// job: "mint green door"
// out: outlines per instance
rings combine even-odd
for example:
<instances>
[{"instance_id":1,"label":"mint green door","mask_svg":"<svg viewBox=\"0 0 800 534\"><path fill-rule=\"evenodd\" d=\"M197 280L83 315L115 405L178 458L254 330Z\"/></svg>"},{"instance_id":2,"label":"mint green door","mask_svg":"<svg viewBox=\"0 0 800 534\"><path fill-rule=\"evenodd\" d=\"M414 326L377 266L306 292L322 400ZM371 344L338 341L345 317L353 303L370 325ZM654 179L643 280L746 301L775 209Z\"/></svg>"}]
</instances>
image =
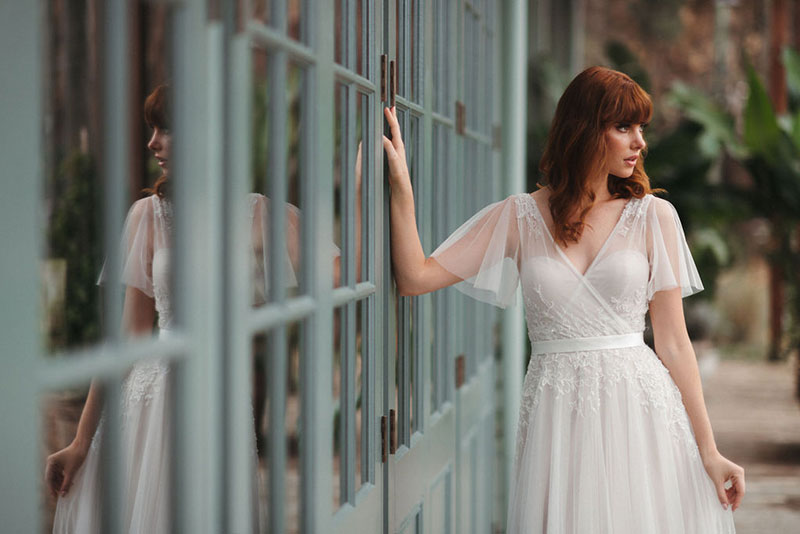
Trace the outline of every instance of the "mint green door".
<instances>
[{"instance_id":1,"label":"mint green door","mask_svg":"<svg viewBox=\"0 0 800 534\"><path fill-rule=\"evenodd\" d=\"M396 341L389 345L387 402L397 413L397 446L389 461L389 531L407 533L480 533L492 531L495 485L492 474L495 457L495 411L494 394L496 372L494 332L500 315L450 288L427 295L409 298L390 293L395 304L387 310L390 334ZM495 135L499 112L497 97L500 89L499 50L495 31L500 7L493 2L449 2L442 0L399 0L391 2L389 27L397 30L387 40L398 65L398 93L396 99L414 187L419 231L427 255L463 221L502 194L502 181L496 179L499 160Z\"/></svg>"}]
</instances>

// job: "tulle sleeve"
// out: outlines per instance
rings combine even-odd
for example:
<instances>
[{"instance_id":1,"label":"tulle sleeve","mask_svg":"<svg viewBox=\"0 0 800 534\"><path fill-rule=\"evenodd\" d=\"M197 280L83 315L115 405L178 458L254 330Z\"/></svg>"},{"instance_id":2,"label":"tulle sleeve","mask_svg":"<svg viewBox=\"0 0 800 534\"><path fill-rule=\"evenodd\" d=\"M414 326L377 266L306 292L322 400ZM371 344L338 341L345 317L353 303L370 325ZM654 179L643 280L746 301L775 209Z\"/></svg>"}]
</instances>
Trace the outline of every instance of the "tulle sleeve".
<instances>
[{"instance_id":1,"label":"tulle sleeve","mask_svg":"<svg viewBox=\"0 0 800 534\"><path fill-rule=\"evenodd\" d=\"M443 242L431 255L443 268L462 279L454 287L468 295L481 301L503 308L514 304L519 277L518 270L518 258L520 250L520 243L515 201L512 196L505 200L493 203L485 207L464 223Z\"/></svg>"},{"instance_id":2,"label":"tulle sleeve","mask_svg":"<svg viewBox=\"0 0 800 534\"><path fill-rule=\"evenodd\" d=\"M146 197L135 202L131 207L127 215L123 228L123 234L121 246L122 262L122 283L140 290L152 299L154 295L153 289L152 266L154 247L154 235L155 231L153 201L152 197Z\"/></svg>"},{"instance_id":3,"label":"tulle sleeve","mask_svg":"<svg viewBox=\"0 0 800 534\"><path fill-rule=\"evenodd\" d=\"M275 254L270 245L270 199L261 194L250 193L248 199L249 203L250 233L250 265L253 305L262 305L268 298L270 287L270 272L271 262L280 261L283 265L284 282L287 288L298 286L297 273L299 266L300 213L296 206L286 203L285 234L285 247L280 253Z\"/></svg>"},{"instance_id":4,"label":"tulle sleeve","mask_svg":"<svg viewBox=\"0 0 800 534\"><path fill-rule=\"evenodd\" d=\"M668 201L654 196L647 218L648 228L648 254L650 266L650 271L647 289L648 301L652 299L656 292L680 287L682 298L703 290L703 286L686 240L678 214L673 205Z\"/></svg>"}]
</instances>

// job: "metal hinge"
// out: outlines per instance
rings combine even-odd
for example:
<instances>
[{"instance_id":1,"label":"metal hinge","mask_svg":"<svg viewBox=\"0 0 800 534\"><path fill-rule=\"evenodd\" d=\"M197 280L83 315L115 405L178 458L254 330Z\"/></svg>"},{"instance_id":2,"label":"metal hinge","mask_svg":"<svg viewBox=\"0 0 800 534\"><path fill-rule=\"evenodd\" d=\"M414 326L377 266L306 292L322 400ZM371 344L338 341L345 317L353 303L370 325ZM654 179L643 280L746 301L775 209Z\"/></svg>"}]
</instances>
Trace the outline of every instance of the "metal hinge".
<instances>
[{"instance_id":1,"label":"metal hinge","mask_svg":"<svg viewBox=\"0 0 800 534\"><path fill-rule=\"evenodd\" d=\"M456 134L460 135L464 135L466 130L466 119L465 115L466 113L465 104L460 101L455 101L455 128Z\"/></svg>"},{"instance_id":2,"label":"metal hinge","mask_svg":"<svg viewBox=\"0 0 800 534\"><path fill-rule=\"evenodd\" d=\"M388 79L388 71L389 63L387 54L382 54L380 58L381 80L381 90L380 97L382 102L388 101L388 97L387 93L388 85L387 83Z\"/></svg>"},{"instance_id":3,"label":"metal hinge","mask_svg":"<svg viewBox=\"0 0 800 534\"><path fill-rule=\"evenodd\" d=\"M384 463L387 461L387 439L389 439L388 448L388 454L394 454L396 451L397 436L396 429L396 413L394 409L390 409L389 416L381 416L381 462Z\"/></svg>"},{"instance_id":4,"label":"metal hinge","mask_svg":"<svg viewBox=\"0 0 800 534\"><path fill-rule=\"evenodd\" d=\"M387 428L387 416L383 415L385 416L381 416L381 463L386 463L387 459L387 448L386 441L388 429Z\"/></svg>"},{"instance_id":5,"label":"metal hinge","mask_svg":"<svg viewBox=\"0 0 800 534\"><path fill-rule=\"evenodd\" d=\"M456 389L460 388L464 384L465 380L465 354L461 354L456 357L455 362L455 385Z\"/></svg>"},{"instance_id":6,"label":"metal hinge","mask_svg":"<svg viewBox=\"0 0 800 534\"><path fill-rule=\"evenodd\" d=\"M397 447L397 418L395 409L390 409L389 420L389 436L390 434L389 453L391 454L395 454Z\"/></svg>"},{"instance_id":7,"label":"metal hinge","mask_svg":"<svg viewBox=\"0 0 800 534\"><path fill-rule=\"evenodd\" d=\"M502 137L502 131L500 125L494 124L492 131L492 146L494 150L499 150L503 147L501 143L502 141L501 135Z\"/></svg>"},{"instance_id":8,"label":"metal hinge","mask_svg":"<svg viewBox=\"0 0 800 534\"><path fill-rule=\"evenodd\" d=\"M395 106L397 89L397 66L396 61L393 60L389 62L390 78L390 83L389 87L390 95L390 106L393 107Z\"/></svg>"}]
</instances>

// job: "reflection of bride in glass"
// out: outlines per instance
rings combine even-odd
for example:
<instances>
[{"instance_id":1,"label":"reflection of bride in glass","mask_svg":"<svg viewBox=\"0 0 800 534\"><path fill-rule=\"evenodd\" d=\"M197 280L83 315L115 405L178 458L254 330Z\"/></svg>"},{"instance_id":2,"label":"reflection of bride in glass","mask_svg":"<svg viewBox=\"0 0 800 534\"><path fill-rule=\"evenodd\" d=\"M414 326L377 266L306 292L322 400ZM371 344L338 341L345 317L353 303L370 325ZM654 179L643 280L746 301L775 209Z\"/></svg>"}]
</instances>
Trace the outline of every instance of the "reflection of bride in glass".
<instances>
[{"instance_id":1,"label":"reflection of bride in glass","mask_svg":"<svg viewBox=\"0 0 800 534\"><path fill-rule=\"evenodd\" d=\"M146 190L150 195L133 203L125 221L122 246L122 281L125 285L123 328L128 336L151 335L157 314L159 337L167 336L173 327L170 279L170 253L172 218L172 204L169 193L171 138L169 127L169 87L161 85L146 98L144 109L145 118L153 133L148 145L163 173L151 189ZM123 523L127 532L152 534L170 532L170 402L169 368L164 362L149 361L136 363L124 381L122 395L122 451L125 499ZM100 443L103 437L102 396L98 384L92 382L80 419L75 438L67 447L49 456L46 465L46 483L53 494L58 495L53 532L58 534L101 532ZM251 267L268 258L267 229L259 225L266 223L264 196L252 194L249 199L251 221L259 230L253 232ZM254 439L252 493L254 504L254 528L258 527L257 508L257 486ZM267 268L262 266L253 272L267 273Z\"/></svg>"}]
</instances>

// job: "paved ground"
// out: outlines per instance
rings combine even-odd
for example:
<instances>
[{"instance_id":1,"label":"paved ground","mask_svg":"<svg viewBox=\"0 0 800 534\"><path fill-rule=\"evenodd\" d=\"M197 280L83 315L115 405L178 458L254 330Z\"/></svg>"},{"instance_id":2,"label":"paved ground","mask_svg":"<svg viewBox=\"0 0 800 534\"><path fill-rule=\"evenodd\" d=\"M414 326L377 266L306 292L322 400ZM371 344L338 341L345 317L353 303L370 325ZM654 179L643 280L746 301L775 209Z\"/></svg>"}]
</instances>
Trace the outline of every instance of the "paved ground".
<instances>
[{"instance_id":1,"label":"paved ground","mask_svg":"<svg viewBox=\"0 0 800 534\"><path fill-rule=\"evenodd\" d=\"M723 360L709 365L707 360L704 366L704 390L709 413L718 446L723 455L745 468L746 494L742 505L734 514L738 534L790 534L800 532L800 404L793 397L795 362L772 364L756 362Z\"/></svg>"}]
</instances>

